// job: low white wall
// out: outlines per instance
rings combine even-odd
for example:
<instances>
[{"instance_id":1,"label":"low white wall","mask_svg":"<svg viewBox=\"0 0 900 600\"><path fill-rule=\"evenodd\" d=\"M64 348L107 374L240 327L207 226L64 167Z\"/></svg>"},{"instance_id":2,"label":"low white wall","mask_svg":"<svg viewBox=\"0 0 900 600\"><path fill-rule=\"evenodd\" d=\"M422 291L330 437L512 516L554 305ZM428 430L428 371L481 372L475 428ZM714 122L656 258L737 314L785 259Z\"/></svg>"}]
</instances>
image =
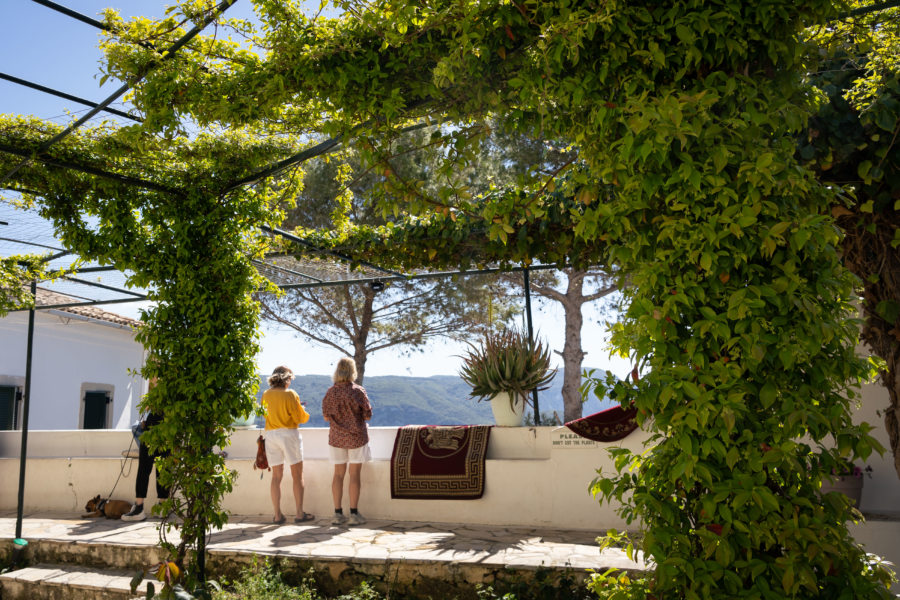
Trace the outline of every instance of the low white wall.
<instances>
[{"instance_id":1,"label":"low white wall","mask_svg":"<svg viewBox=\"0 0 900 600\"><path fill-rule=\"evenodd\" d=\"M364 467L360 510L371 519L583 529L600 533L610 528L628 528L610 505L597 502L587 490L598 468L610 473L614 468L606 449L620 445L639 451L647 436L640 431L615 444L594 444L564 430L545 427L493 428L487 456L485 494L480 500L395 500L390 498L390 457L396 432L394 427L370 428L373 461ZM115 485L114 499L133 500L137 460L121 458L121 452L132 447L130 431L98 430L90 431L29 431L25 494L25 513L46 512L82 513L86 501L97 494L108 495ZM233 514L269 517L272 511L269 496L270 474L252 470L259 429L236 430L227 449L227 465L238 473L234 491L225 498L224 507ZM327 459L327 428L301 429L304 443L305 511L324 517L332 513L330 486L333 469ZM21 438L19 431L0 431L0 510L11 511L17 507ZM851 533L866 549L900 565L900 521L879 521L851 525ZM895 500L888 513L897 509L895 478L890 470L879 468L863 490L862 509L880 512L885 503L882 493ZM293 504L288 474L282 484L282 509L291 516ZM154 503L155 488L151 480L149 502Z\"/></svg>"},{"instance_id":2,"label":"low white wall","mask_svg":"<svg viewBox=\"0 0 900 600\"><path fill-rule=\"evenodd\" d=\"M864 461L858 463L872 468L871 476L865 476L861 507L864 512L885 513L900 515L900 479L894 467L894 461L887 432L883 418L883 411L889 407L889 395L879 380L864 386L861 390L862 395L861 402L854 414L854 422L859 424L865 422L873 426L871 433L886 449L883 455L874 453ZM900 547L900 536L896 543Z\"/></svg>"},{"instance_id":3,"label":"low white wall","mask_svg":"<svg viewBox=\"0 0 900 600\"><path fill-rule=\"evenodd\" d=\"M485 494L480 500L395 500L390 498L390 458L396 433L395 427L370 428L373 461L364 467L360 511L374 519L523 526L542 526L600 531L627 526L610 505L598 503L587 490L599 467L608 473L613 467L606 449L621 445L638 451L647 435L638 431L617 444L582 443L562 428L493 428L487 456ZM115 484L114 498L132 500L137 460L116 458L131 445L130 432L108 431L29 431L25 495L26 512L56 511L81 512L87 500L98 494L107 495ZM238 473L234 491L225 498L224 507L235 515L270 515L272 511L269 490L270 474L252 470L259 430L236 430L229 447L227 465ZM323 517L333 511L330 488L333 469L327 459L327 428L301 429L304 445L305 510ZM20 443L20 432L0 432L0 480L13 484L0 486L0 510L13 510L16 506ZM291 515L293 504L288 473L282 485L282 509ZM150 502L156 491L151 481Z\"/></svg>"}]
</instances>

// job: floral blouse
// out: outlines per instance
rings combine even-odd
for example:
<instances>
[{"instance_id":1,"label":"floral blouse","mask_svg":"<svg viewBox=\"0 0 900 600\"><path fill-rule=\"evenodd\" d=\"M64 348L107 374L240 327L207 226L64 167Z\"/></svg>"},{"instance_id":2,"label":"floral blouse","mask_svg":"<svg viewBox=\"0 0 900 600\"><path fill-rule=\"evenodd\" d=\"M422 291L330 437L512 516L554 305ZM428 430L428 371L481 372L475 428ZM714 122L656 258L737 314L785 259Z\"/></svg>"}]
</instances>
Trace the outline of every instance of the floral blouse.
<instances>
[{"instance_id":1,"label":"floral blouse","mask_svg":"<svg viewBox=\"0 0 900 600\"><path fill-rule=\"evenodd\" d=\"M365 421L369 420L372 415L372 410L364 388L354 383L349 382L335 383L326 393L322 403L322 410L323 416L329 418L329 445L338 448L352 449L361 447L368 443L368 434Z\"/></svg>"}]
</instances>

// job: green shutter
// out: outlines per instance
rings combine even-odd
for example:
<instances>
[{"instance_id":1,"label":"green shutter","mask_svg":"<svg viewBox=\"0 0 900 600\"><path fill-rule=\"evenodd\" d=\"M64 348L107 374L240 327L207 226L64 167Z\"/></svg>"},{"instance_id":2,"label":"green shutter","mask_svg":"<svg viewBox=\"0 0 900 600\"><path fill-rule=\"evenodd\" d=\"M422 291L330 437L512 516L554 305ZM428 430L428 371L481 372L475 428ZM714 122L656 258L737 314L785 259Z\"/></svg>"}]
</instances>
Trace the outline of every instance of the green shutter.
<instances>
[{"instance_id":1,"label":"green shutter","mask_svg":"<svg viewBox=\"0 0 900 600\"><path fill-rule=\"evenodd\" d=\"M15 423L16 395L16 388L11 386L0 386L0 430L10 430L14 429Z\"/></svg>"},{"instance_id":2,"label":"green shutter","mask_svg":"<svg viewBox=\"0 0 900 600\"><path fill-rule=\"evenodd\" d=\"M109 400L107 392L99 391L90 391L85 393L84 404L84 429L105 429L107 420L107 407Z\"/></svg>"}]
</instances>

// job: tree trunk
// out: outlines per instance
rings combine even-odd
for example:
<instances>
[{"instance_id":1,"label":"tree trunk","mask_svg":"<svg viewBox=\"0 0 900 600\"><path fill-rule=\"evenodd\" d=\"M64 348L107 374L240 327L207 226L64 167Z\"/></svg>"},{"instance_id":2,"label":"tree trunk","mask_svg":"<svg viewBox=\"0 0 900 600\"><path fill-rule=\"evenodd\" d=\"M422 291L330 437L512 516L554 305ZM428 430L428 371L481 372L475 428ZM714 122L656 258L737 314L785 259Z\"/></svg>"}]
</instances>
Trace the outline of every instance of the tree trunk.
<instances>
[{"instance_id":1,"label":"tree trunk","mask_svg":"<svg viewBox=\"0 0 900 600\"><path fill-rule=\"evenodd\" d=\"M614 283L599 288L586 295L584 293L585 278L599 276L596 272L592 273L587 270L578 270L569 268L563 270L567 278L566 293L559 292L551 286L532 283L532 291L544 297L559 302L563 307L565 318L564 348L562 352L556 352L563 357L563 384L562 391L565 422L581 418L583 411L582 397L580 393L582 365L585 355L581 347L583 319L582 309L584 305L604 297L616 290Z\"/></svg>"},{"instance_id":2,"label":"tree trunk","mask_svg":"<svg viewBox=\"0 0 900 600\"><path fill-rule=\"evenodd\" d=\"M367 359L367 353L364 347L363 349L356 349L353 358L356 365L357 375L356 383L362 386L365 373L365 367Z\"/></svg>"},{"instance_id":3,"label":"tree trunk","mask_svg":"<svg viewBox=\"0 0 900 600\"><path fill-rule=\"evenodd\" d=\"M893 246L894 232L900 223L896 212L892 215L863 213L855 208L848 214L840 214L836 220L846 233L843 242L844 264L864 282L862 304L864 320L861 337L872 353L886 361L886 369L881 374L882 383L888 392L889 403L884 413L884 420L896 473L900 478L900 318L879 314L878 307L883 303L900 303L900 255Z\"/></svg>"},{"instance_id":4,"label":"tree trunk","mask_svg":"<svg viewBox=\"0 0 900 600\"><path fill-rule=\"evenodd\" d=\"M367 343L368 335L371 329L374 313L373 309L374 299L376 293L369 285L359 285L364 299L353 340L354 352L353 358L357 369L357 378L356 383L362 386L364 378L368 352Z\"/></svg>"},{"instance_id":5,"label":"tree trunk","mask_svg":"<svg viewBox=\"0 0 900 600\"><path fill-rule=\"evenodd\" d=\"M585 354L582 349L582 333L583 320L582 307L584 302L583 291L584 271L576 271L566 270L568 280L566 299L563 303L565 316L565 339L562 353L563 363L563 381L562 392L564 408L564 423L582 417L582 398L580 390L582 365Z\"/></svg>"}]
</instances>

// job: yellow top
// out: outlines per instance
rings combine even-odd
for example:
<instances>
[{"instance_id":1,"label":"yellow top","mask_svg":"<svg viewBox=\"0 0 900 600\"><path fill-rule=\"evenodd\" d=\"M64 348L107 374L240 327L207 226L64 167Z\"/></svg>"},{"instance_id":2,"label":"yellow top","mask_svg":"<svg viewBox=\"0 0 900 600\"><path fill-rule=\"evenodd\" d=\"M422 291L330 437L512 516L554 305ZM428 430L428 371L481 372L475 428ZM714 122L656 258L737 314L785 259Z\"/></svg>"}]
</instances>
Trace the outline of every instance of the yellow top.
<instances>
[{"instance_id":1,"label":"yellow top","mask_svg":"<svg viewBox=\"0 0 900 600\"><path fill-rule=\"evenodd\" d=\"M266 430L285 428L295 428L300 424L306 423L310 417L301 404L297 393L291 389L271 388L263 392L262 404L266 412Z\"/></svg>"}]
</instances>

